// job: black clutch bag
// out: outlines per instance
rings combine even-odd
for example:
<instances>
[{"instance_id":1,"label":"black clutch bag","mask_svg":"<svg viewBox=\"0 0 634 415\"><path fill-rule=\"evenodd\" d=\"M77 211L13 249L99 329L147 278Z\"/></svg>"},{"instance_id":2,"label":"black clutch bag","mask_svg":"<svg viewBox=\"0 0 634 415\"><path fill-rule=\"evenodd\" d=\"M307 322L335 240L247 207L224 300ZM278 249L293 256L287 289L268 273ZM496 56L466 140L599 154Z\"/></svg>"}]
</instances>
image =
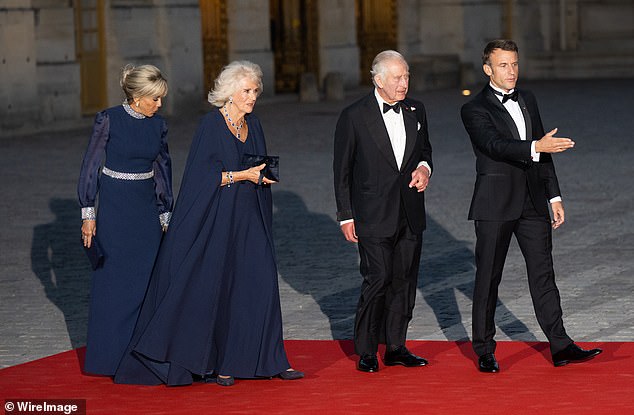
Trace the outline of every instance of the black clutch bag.
<instances>
[{"instance_id":1,"label":"black clutch bag","mask_svg":"<svg viewBox=\"0 0 634 415\"><path fill-rule=\"evenodd\" d=\"M242 161L244 167L248 168L260 165L265 162L266 166L261 171L262 175L268 179L279 182L279 156L259 155L248 154L244 154Z\"/></svg>"},{"instance_id":2,"label":"black clutch bag","mask_svg":"<svg viewBox=\"0 0 634 415\"><path fill-rule=\"evenodd\" d=\"M93 235L90 248L84 246L84 250L88 258L90 263L93 270L95 270L103 266L104 261L105 257L104 252L98 239Z\"/></svg>"}]
</instances>

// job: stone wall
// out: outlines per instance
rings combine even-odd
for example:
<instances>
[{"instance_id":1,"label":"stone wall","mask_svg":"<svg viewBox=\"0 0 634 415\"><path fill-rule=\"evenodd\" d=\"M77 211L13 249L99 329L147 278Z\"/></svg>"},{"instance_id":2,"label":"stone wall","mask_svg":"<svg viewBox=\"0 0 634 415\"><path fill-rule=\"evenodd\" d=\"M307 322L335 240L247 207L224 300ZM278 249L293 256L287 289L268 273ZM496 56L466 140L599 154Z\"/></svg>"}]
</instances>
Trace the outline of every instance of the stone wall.
<instances>
[{"instance_id":1,"label":"stone wall","mask_svg":"<svg viewBox=\"0 0 634 415\"><path fill-rule=\"evenodd\" d=\"M258 64L263 72L263 94L268 95L274 95L274 58L271 48L271 38L269 24L269 2L253 0L234 0L227 3L228 24L229 52L229 61L240 60L248 60Z\"/></svg>"},{"instance_id":2,"label":"stone wall","mask_svg":"<svg viewBox=\"0 0 634 415\"><path fill-rule=\"evenodd\" d=\"M319 35L320 85L330 73L338 73L342 75L344 86L349 87L356 87L359 83L359 50L356 39L356 27L354 1L322 0L319 4Z\"/></svg>"},{"instance_id":3,"label":"stone wall","mask_svg":"<svg viewBox=\"0 0 634 415\"><path fill-rule=\"evenodd\" d=\"M163 72L169 83L169 92L164 102L163 112L168 114L188 109L193 105L198 105L206 98L206 93L203 89L203 70L201 50L200 17L197 0L165 0L157 4L140 0L112 0L110 9L106 10L106 18L108 77L108 97L109 105L116 105L124 98L119 83L120 70L126 63L155 65Z\"/></svg>"},{"instance_id":4,"label":"stone wall","mask_svg":"<svg viewBox=\"0 0 634 415\"><path fill-rule=\"evenodd\" d=\"M488 40L509 35L519 44L523 79L549 79L611 77L634 77L634 2L630 0L446 0L398 0L397 47L413 65L413 78L421 82L414 87L422 89L458 86L468 80L481 81L481 50ZM75 44L75 28L73 0L0 0L0 136L26 128L46 126L55 121L81 118L81 79ZM123 99L119 84L120 69L127 63L150 63L159 67L168 79L170 88L163 112L169 114L203 104L207 96L204 92L200 9L198 0L105 0L106 68L107 102L114 106ZM349 89L359 85L359 48L356 29L355 0L322 0L317 2L318 20L319 86L329 76ZM228 23L228 60L247 59L260 64L264 74L265 94L273 94L275 74L274 57L271 48L269 2L258 0L232 0L226 2Z\"/></svg>"},{"instance_id":5,"label":"stone wall","mask_svg":"<svg viewBox=\"0 0 634 415\"><path fill-rule=\"evenodd\" d=\"M42 123L47 124L60 119L77 119L81 116L80 99L80 75L79 64L76 59L73 9L68 6L68 2L63 0L34 0L33 4L35 8L35 28L36 72L39 115Z\"/></svg>"},{"instance_id":6,"label":"stone wall","mask_svg":"<svg viewBox=\"0 0 634 415\"><path fill-rule=\"evenodd\" d=\"M35 12L31 7L30 0L10 0L4 2L3 7L0 11L0 80L0 131L21 128L27 121L39 119L39 110L37 100L36 65L35 28Z\"/></svg>"}]
</instances>

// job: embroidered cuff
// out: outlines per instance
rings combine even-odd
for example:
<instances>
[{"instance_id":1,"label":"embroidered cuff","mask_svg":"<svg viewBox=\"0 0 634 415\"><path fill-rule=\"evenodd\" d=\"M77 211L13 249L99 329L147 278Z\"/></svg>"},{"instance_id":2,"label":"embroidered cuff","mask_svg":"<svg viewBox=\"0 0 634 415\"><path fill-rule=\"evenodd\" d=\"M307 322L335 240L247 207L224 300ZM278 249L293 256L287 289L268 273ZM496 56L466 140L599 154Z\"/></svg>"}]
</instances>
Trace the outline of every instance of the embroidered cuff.
<instances>
[{"instance_id":1,"label":"embroidered cuff","mask_svg":"<svg viewBox=\"0 0 634 415\"><path fill-rule=\"evenodd\" d=\"M96 214L95 207L85 207L81 209L81 214L82 220L95 220L96 218Z\"/></svg>"},{"instance_id":2,"label":"embroidered cuff","mask_svg":"<svg viewBox=\"0 0 634 415\"><path fill-rule=\"evenodd\" d=\"M166 212L159 215L159 218L161 226L168 226L171 219L172 212Z\"/></svg>"}]
</instances>

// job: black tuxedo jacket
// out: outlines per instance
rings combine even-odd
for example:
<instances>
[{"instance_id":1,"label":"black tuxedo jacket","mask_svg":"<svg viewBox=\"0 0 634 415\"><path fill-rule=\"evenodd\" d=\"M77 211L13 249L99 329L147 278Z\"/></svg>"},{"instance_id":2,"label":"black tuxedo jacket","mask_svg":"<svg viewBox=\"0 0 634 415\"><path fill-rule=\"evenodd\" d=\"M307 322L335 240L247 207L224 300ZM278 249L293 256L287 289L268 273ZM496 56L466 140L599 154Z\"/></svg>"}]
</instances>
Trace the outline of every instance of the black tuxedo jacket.
<instances>
[{"instance_id":1,"label":"black tuxedo jacket","mask_svg":"<svg viewBox=\"0 0 634 415\"><path fill-rule=\"evenodd\" d=\"M531 140L538 140L545 135L535 96L528 91L519 90L519 103L523 113L526 126L526 140L522 141L513 119L495 95L492 88L487 85L480 93L462 107L461 114L464 125L470 137L476 158L476 170L477 174L474 191L469 213L469 220L508 221L518 219L522 213L527 189L536 209L541 214L549 216L548 201L552 198L561 195L551 155L547 153L541 153L539 162L532 162L531 157Z\"/></svg>"},{"instance_id":2,"label":"black tuxedo jacket","mask_svg":"<svg viewBox=\"0 0 634 415\"><path fill-rule=\"evenodd\" d=\"M432 151L428 136L428 130L425 109L421 102L406 98L402 103L402 108L406 134L406 145L403 161L399 170L384 121L374 93L373 92L343 110L337 124L335 134L333 167L338 220L354 219L356 235L370 237L385 237L393 235L397 228L401 202L407 217L408 222L413 232L420 233L425 229L425 214L424 193L408 187L412 173L421 161L426 161L432 167Z\"/></svg>"}]
</instances>

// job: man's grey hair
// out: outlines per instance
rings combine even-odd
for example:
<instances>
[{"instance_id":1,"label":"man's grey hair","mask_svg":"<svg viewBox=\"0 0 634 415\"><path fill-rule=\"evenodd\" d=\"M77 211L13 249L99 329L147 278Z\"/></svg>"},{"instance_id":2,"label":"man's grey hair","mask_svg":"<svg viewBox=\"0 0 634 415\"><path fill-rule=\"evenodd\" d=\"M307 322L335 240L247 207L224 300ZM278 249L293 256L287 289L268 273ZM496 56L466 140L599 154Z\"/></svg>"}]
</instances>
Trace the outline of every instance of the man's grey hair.
<instances>
[{"instance_id":1,"label":"man's grey hair","mask_svg":"<svg viewBox=\"0 0 634 415\"><path fill-rule=\"evenodd\" d=\"M385 76L387 71L387 62L395 60L401 61L406 67L409 72L409 66L407 62L403 56L399 52L392 50L385 50L376 55L373 61L371 71L372 81L375 86L378 87L375 80L376 75L380 76L381 80L385 80Z\"/></svg>"}]
</instances>

